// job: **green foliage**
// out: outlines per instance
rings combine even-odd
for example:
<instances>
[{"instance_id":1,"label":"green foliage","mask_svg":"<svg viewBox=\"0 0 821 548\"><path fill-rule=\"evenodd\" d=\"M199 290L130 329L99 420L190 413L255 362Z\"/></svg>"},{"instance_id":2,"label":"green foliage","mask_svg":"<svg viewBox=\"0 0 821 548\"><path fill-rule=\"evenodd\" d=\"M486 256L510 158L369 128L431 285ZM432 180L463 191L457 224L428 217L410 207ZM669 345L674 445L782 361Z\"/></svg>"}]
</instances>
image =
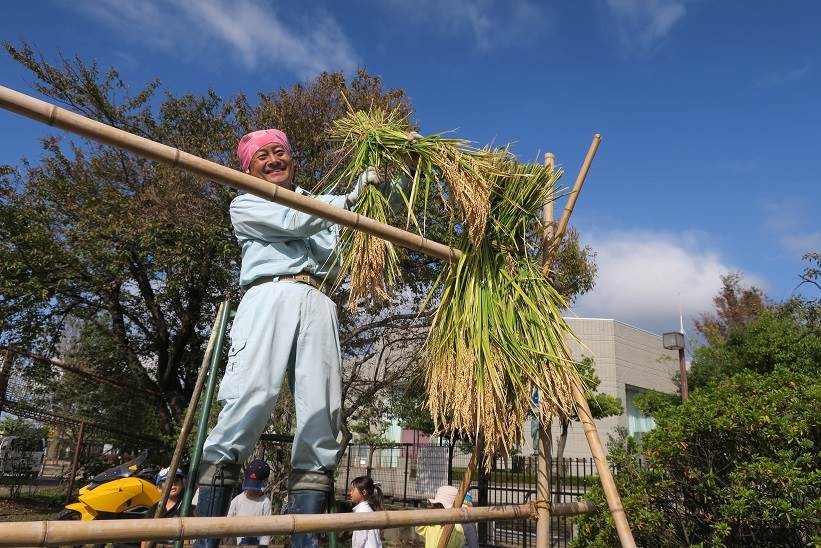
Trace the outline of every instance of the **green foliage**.
<instances>
[{"instance_id":1,"label":"green foliage","mask_svg":"<svg viewBox=\"0 0 821 548\"><path fill-rule=\"evenodd\" d=\"M782 305L774 305L761 312L757 318L742 326L729 328L725 338L715 340L711 345L696 349L688 377L691 389L698 389L713 381L724 379L742 371L753 371L764 374L783 369L811 375L818 375L821 371L821 323L817 319L808 321L807 307L796 300Z\"/></svg>"},{"instance_id":2,"label":"green foliage","mask_svg":"<svg viewBox=\"0 0 821 548\"><path fill-rule=\"evenodd\" d=\"M551 269L553 273L553 282L556 288L569 304L573 304L576 298L588 292L594 287L596 275L598 271L595 261L596 254L590 246L582 246L579 233L576 229L571 227L567 231L551 265Z\"/></svg>"},{"instance_id":3,"label":"green foliage","mask_svg":"<svg viewBox=\"0 0 821 548\"><path fill-rule=\"evenodd\" d=\"M0 422L0 437L7 436L15 436L20 439L30 441L46 439L48 432L48 428L44 426L40 426L36 425L31 422L24 419L7 415Z\"/></svg>"},{"instance_id":4,"label":"green foliage","mask_svg":"<svg viewBox=\"0 0 821 548\"><path fill-rule=\"evenodd\" d=\"M401 428L432 434L436 431L435 424L425 403L426 395L424 380L424 371L418 368L408 382L388 392L388 411L391 417L397 420Z\"/></svg>"},{"instance_id":5,"label":"green foliage","mask_svg":"<svg viewBox=\"0 0 821 548\"><path fill-rule=\"evenodd\" d=\"M596 372L594 360L590 356L585 356L580 362L576 364L576 368L580 376L585 380L585 384L587 388L585 394L594 419L599 419L610 416L620 415L624 413L624 408L621 400L611 395L597 392L596 391L601 381ZM578 421L579 417L576 415L571 419Z\"/></svg>"},{"instance_id":6,"label":"green foliage","mask_svg":"<svg viewBox=\"0 0 821 548\"><path fill-rule=\"evenodd\" d=\"M641 455L625 439L611 445L610 459L617 469L617 483L638 544L648 546L804 546L821 541L821 431L818 420L821 415L821 384L816 377L783 370L768 375L746 372L694 392L687 404L659 411L656 416L657 428L643 437ZM579 518L580 534L574 547L611 546L617 543L611 519L603 513ZM595 488L592 499L606 508L600 490ZM646 460L645 466L638 466L639 457Z\"/></svg>"},{"instance_id":7,"label":"green foliage","mask_svg":"<svg viewBox=\"0 0 821 548\"><path fill-rule=\"evenodd\" d=\"M661 412L671 407L674 407L681 404L681 397L677 394L669 394L653 390L649 390L638 395L634 401L635 408L645 415L654 417Z\"/></svg>"}]
</instances>

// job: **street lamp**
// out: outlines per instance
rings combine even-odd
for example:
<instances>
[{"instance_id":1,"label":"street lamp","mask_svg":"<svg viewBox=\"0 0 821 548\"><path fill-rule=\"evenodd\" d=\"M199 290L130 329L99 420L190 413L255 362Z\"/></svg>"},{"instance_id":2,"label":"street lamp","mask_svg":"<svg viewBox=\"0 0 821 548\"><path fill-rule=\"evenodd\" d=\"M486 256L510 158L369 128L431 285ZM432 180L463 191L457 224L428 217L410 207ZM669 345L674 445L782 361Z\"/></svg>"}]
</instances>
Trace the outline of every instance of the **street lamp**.
<instances>
[{"instance_id":1,"label":"street lamp","mask_svg":"<svg viewBox=\"0 0 821 548\"><path fill-rule=\"evenodd\" d=\"M687 375L684 350L685 346L684 337L684 332L667 332L662 335L663 348L673 350L678 350L679 356L681 392L682 401L688 400L688 392Z\"/></svg>"}]
</instances>

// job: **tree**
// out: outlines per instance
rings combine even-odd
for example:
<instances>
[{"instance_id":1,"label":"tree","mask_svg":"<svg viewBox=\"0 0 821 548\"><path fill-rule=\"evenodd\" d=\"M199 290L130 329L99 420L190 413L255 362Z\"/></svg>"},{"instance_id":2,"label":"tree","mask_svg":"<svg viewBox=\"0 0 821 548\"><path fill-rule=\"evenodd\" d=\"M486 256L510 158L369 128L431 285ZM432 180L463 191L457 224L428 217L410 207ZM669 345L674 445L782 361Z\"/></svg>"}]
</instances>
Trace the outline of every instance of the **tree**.
<instances>
[{"instance_id":1,"label":"tree","mask_svg":"<svg viewBox=\"0 0 821 548\"><path fill-rule=\"evenodd\" d=\"M701 333L710 344L725 337L731 329L742 326L758 317L767 307L766 297L760 289L754 286L742 287L742 276L738 273L731 273L721 277L722 287L714 299L716 309L715 314L702 314L700 319L694 321L697 331Z\"/></svg>"},{"instance_id":2,"label":"tree","mask_svg":"<svg viewBox=\"0 0 821 548\"><path fill-rule=\"evenodd\" d=\"M697 349L690 373L691 398L685 403L650 393L637 404L656 419L656 428L643 437L640 446L624 438L612 440L609 456L617 471L616 482L638 544L650 546L806 546L821 543L821 431L817 422L821 412L821 325L815 301L793 298L786 302L743 308L755 314L725 313L724 330L714 330L707 346ZM579 547L610 546L617 542L612 520L605 512L578 519L580 533L573 545ZM599 503L605 503L600 489L595 487L590 497ZM728 302L740 302L717 299L719 309Z\"/></svg>"},{"instance_id":3,"label":"tree","mask_svg":"<svg viewBox=\"0 0 821 548\"><path fill-rule=\"evenodd\" d=\"M609 458L617 470L616 481L638 545L649 546L796 546L817 545L821 538L821 434L817 421L821 413L821 384L816 377L784 370L768 374L745 372L694 392L686 403L668 408L656 415L657 427L642 438L640 453L634 444L623 439L610 444ZM611 518L606 511L578 518L579 534L573 545L577 547L600 547L617 545L617 539ZM607 508L601 489L596 486L589 496L602 508ZM639 456L647 462L639 466Z\"/></svg>"},{"instance_id":4,"label":"tree","mask_svg":"<svg viewBox=\"0 0 821 548\"><path fill-rule=\"evenodd\" d=\"M821 263L821 252L811 252L803 255L802 259L808 262L809 264L799 276L801 280L799 287L806 284L815 287L817 290L821 291Z\"/></svg>"},{"instance_id":5,"label":"tree","mask_svg":"<svg viewBox=\"0 0 821 548\"><path fill-rule=\"evenodd\" d=\"M688 374L688 382L694 390L744 371L753 371L764 374L783 369L812 375L821 372L821 339L818 335L821 321L806 321L806 305L797 300L774 305L759 313L758 317L745 325L729 328L725 337L714 341L711 345L699 348L695 351L692 365Z\"/></svg>"}]
</instances>

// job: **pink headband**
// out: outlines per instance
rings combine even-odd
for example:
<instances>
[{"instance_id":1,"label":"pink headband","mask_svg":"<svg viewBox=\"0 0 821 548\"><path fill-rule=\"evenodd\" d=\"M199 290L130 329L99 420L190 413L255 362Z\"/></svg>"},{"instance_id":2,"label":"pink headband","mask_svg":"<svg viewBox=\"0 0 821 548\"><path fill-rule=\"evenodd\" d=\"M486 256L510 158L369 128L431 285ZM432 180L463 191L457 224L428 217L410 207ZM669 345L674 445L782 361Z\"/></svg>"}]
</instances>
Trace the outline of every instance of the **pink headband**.
<instances>
[{"instance_id":1,"label":"pink headband","mask_svg":"<svg viewBox=\"0 0 821 548\"><path fill-rule=\"evenodd\" d=\"M247 171L254 154L262 147L275 143L282 145L291 156L291 148L286 134L280 130L276 129L265 129L248 133L240 139L237 149L237 154L242 170Z\"/></svg>"}]
</instances>

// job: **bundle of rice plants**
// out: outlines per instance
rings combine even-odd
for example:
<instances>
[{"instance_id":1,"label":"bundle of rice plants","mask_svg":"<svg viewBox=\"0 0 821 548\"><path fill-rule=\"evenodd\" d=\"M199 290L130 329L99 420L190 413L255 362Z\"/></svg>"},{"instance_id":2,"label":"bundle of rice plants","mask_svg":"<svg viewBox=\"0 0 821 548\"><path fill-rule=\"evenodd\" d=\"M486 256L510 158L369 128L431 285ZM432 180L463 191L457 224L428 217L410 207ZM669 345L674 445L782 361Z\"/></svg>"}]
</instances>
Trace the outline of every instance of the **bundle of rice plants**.
<instances>
[{"instance_id":1,"label":"bundle of rice plants","mask_svg":"<svg viewBox=\"0 0 821 548\"><path fill-rule=\"evenodd\" d=\"M583 384L576 371L566 342L573 334L560 312L567 304L545 277L537 260L538 242L534 235L541 233L536 213L550 197L551 191L561 173L533 164L521 164L511 157L496 154L489 181L490 201L485 235L476 243L466 234L461 243L462 258L444 268L439 280L439 302L423 353L427 368L428 405L438 429L451 436L462 433L476 439L481 433L485 444L485 466L489 467L495 453L507 454L523 438L522 425L531 406L532 389L536 388L540 394L537 416L547 426L551 417L572 415L574 408L572 388Z\"/></svg>"},{"instance_id":2,"label":"bundle of rice plants","mask_svg":"<svg viewBox=\"0 0 821 548\"><path fill-rule=\"evenodd\" d=\"M374 108L369 111L352 111L334 123L331 136L338 146L337 152L345 162L337 183L350 189L359 174L369 167L376 168L384 180L392 184L388 187L367 186L362 192L355 207L356 211L381 222L404 216L406 228L425 234L425 211L431 199L442 199L475 244L484 236L488 209L488 175L494 166L491 152L472 148L466 140L446 138L441 134L422 136L411 132L412 128L399 110L389 111ZM344 251L340 271L340 280L350 273L349 309L355 310L360 301L372 302L387 299L389 289L400 277L399 255L393 244L371 235L345 229L342 234L341 245ZM396 199L390 200L388 194L396 195ZM400 178L406 184L395 184Z\"/></svg>"}]
</instances>

